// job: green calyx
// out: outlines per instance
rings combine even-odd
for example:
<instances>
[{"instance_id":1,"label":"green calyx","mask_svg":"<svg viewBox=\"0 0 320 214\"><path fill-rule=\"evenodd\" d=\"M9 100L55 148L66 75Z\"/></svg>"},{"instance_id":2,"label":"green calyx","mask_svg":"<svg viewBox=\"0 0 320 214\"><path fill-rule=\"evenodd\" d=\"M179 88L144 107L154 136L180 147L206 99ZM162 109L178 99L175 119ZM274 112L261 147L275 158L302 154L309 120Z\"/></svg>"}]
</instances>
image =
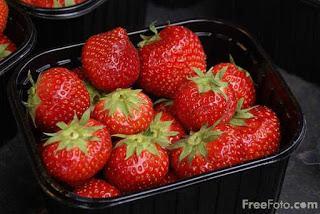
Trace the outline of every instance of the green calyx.
<instances>
[{"instance_id":1,"label":"green calyx","mask_svg":"<svg viewBox=\"0 0 320 214\"><path fill-rule=\"evenodd\" d=\"M138 47L141 48L143 48L145 46L153 43L160 40L161 39L159 34L155 26L155 22L152 22L149 27L150 31L155 34L151 36L146 36L141 34L140 36L142 39L142 41L138 43Z\"/></svg>"},{"instance_id":2,"label":"green calyx","mask_svg":"<svg viewBox=\"0 0 320 214\"><path fill-rule=\"evenodd\" d=\"M92 86L89 82L85 81L84 80L85 85L90 97L90 103L91 105L95 105L98 102L101 97L101 93Z\"/></svg>"},{"instance_id":3,"label":"green calyx","mask_svg":"<svg viewBox=\"0 0 320 214\"><path fill-rule=\"evenodd\" d=\"M228 68L224 67L215 74L211 71L212 68L204 74L200 69L196 68L193 68L197 76L193 77L189 77L188 79L193 81L198 87L199 93L204 93L210 91L223 95L226 100L228 99L228 98L224 91L224 88L228 86L227 82L222 81L222 78L227 69Z\"/></svg>"},{"instance_id":4,"label":"green calyx","mask_svg":"<svg viewBox=\"0 0 320 214\"><path fill-rule=\"evenodd\" d=\"M59 2L61 1L57 0L53 0L53 8L69 7L72 6L76 5L76 4L75 0L64 0L64 5Z\"/></svg>"},{"instance_id":5,"label":"green calyx","mask_svg":"<svg viewBox=\"0 0 320 214\"><path fill-rule=\"evenodd\" d=\"M101 99L106 101L105 102L104 109L109 111L109 116L110 116L114 115L116 111L120 111L122 113L126 116L133 116L133 110L137 110L139 109L141 105L146 104L146 101L142 99L139 95L139 94L142 90L138 89L134 90L130 89L117 89L117 90L113 92L108 94L104 97Z\"/></svg>"},{"instance_id":6,"label":"green calyx","mask_svg":"<svg viewBox=\"0 0 320 214\"><path fill-rule=\"evenodd\" d=\"M37 106L42 102L37 94L37 89L36 91L37 86L32 77L30 71L28 73L28 79L30 82L32 86L31 87L28 91L28 99L26 103L24 103L27 108L32 119L35 125L35 114Z\"/></svg>"},{"instance_id":7,"label":"green calyx","mask_svg":"<svg viewBox=\"0 0 320 214\"><path fill-rule=\"evenodd\" d=\"M156 146L157 144L163 148L167 148L170 143L169 138L178 134L178 132L170 131L170 127L173 121L161 121L162 113L158 113L146 131L138 134L133 135L129 135L117 134L112 136L123 138L116 146L117 147L126 144L127 148L126 153L126 159L130 158L131 156L135 154L139 157L143 151L147 151L153 154L158 156L159 154L158 150Z\"/></svg>"},{"instance_id":8,"label":"green calyx","mask_svg":"<svg viewBox=\"0 0 320 214\"><path fill-rule=\"evenodd\" d=\"M243 101L244 103L244 98L242 98L238 100L236 111L229 123L234 126L246 126L246 119L249 119L254 117L249 111L254 108L255 108L255 106L250 108L244 109L242 109Z\"/></svg>"},{"instance_id":9,"label":"green calyx","mask_svg":"<svg viewBox=\"0 0 320 214\"><path fill-rule=\"evenodd\" d=\"M229 55L229 59L230 63L234 64L238 69L239 70L242 72L244 72L246 75L246 77L250 77L251 79L250 73L246 70L239 66L235 63L234 59L230 53Z\"/></svg>"},{"instance_id":10,"label":"green calyx","mask_svg":"<svg viewBox=\"0 0 320 214\"><path fill-rule=\"evenodd\" d=\"M1 44L0 47L0 60L1 60L8 56L12 53L11 51L7 50L7 47L10 45L8 44Z\"/></svg>"},{"instance_id":11,"label":"green calyx","mask_svg":"<svg viewBox=\"0 0 320 214\"><path fill-rule=\"evenodd\" d=\"M214 128L220 121L219 121L212 126L208 127L207 126L203 126L198 132L190 133L190 136L179 141L172 145L170 149L175 149L182 148L182 151L179 157L179 161L181 161L185 158L189 158L188 159L190 163L195 157L195 156L200 155L204 157L207 157L207 153L206 144L211 142L217 139L223 132Z\"/></svg>"},{"instance_id":12,"label":"green calyx","mask_svg":"<svg viewBox=\"0 0 320 214\"><path fill-rule=\"evenodd\" d=\"M174 121L161 121L162 113L161 111L160 113L156 114L148 129L145 131L144 135L152 137L154 142L155 142L159 145L164 148L168 147L170 143L169 138L178 135L179 133L175 131L170 131L170 128L173 122Z\"/></svg>"},{"instance_id":13,"label":"green calyx","mask_svg":"<svg viewBox=\"0 0 320 214\"><path fill-rule=\"evenodd\" d=\"M118 147L125 144L126 146L126 160L135 154L139 157L141 155L143 151L147 151L153 154L154 155L159 156L159 153L155 143L154 142L154 138L150 136L145 135L142 133L138 133L140 134L130 135L126 135L120 134L114 135L112 136L123 138L116 146L117 147Z\"/></svg>"},{"instance_id":14,"label":"green calyx","mask_svg":"<svg viewBox=\"0 0 320 214\"><path fill-rule=\"evenodd\" d=\"M86 155L88 154L88 145L89 141L100 141L100 138L93 135L95 132L105 127L103 126L86 126L90 118L90 110L88 109L83 115L80 120L79 120L75 114L74 118L69 125L63 122L58 122L57 125L61 130L55 133L43 133L50 137L44 144L44 146L50 145L58 142L58 146L55 152L62 150L66 150L68 151L72 149L77 148L81 151Z\"/></svg>"}]
</instances>

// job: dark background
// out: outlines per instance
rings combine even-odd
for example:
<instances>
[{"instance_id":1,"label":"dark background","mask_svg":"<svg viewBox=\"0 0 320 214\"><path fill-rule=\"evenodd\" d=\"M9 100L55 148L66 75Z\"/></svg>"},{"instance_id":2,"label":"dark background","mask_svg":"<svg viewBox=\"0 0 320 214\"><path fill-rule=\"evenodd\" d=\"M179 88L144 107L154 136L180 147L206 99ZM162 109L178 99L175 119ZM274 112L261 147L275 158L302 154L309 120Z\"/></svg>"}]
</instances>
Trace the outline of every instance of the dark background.
<instances>
[{"instance_id":1,"label":"dark background","mask_svg":"<svg viewBox=\"0 0 320 214\"><path fill-rule=\"evenodd\" d=\"M309 166L303 163L300 156L307 150L317 151L317 145L320 140L319 127L320 114L319 110L320 102L320 78L317 74L320 70L320 66L317 62L320 45L320 10L318 1L306 0L202 0L196 1L190 0L162 1L147 1L146 8L146 19L145 26L156 19L159 24L193 18L221 18L244 26L258 39L277 65L282 68L281 72L300 102L308 124L308 130L304 141L293 155L289 163L280 199L287 202L304 201L318 201L320 206L320 169L318 165ZM16 136L0 148L0 213L46 213L40 193L40 189L33 176L31 166L29 165L27 152ZM319 213L320 209L316 210L279 210L279 214Z\"/></svg>"}]
</instances>

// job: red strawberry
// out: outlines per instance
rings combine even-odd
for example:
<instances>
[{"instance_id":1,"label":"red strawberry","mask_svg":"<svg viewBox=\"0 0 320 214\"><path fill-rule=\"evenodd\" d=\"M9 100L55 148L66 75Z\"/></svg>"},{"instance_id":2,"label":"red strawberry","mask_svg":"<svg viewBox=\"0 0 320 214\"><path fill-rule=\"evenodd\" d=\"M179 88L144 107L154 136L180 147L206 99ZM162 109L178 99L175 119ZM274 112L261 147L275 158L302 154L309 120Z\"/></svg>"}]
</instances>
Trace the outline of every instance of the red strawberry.
<instances>
[{"instance_id":1,"label":"red strawberry","mask_svg":"<svg viewBox=\"0 0 320 214\"><path fill-rule=\"evenodd\" d=\"M0 36L3 33L6 27L9 11L8 5L7 4L5 0L0 0Z\"/></svg>"},{"instance_id":2,"label":"red strawberry","mask_svg":"<svg viewBox=\"0 0 320 214\"><path fill-rule=\"evenodd\" d=\"M14 43L8 39L5 35L0 35L0 61L8 56L15 51L16 51L16 47Z\"/></svg>"},{"instance_id":3,"label":"red strawberry","mask_svg":"<svg viewBox=\"0 0 320 214\"><path fill-rule=\"evenodd\" d=\"M222 80L228 82L233 89L235 93L237 100L241 99L239 98L244 98L243 108L247 108L251 106L255 103L255 89L254 84L248 72L235 64L232 57L230 56L231 63L221 63L213 67L212 71L214 74L218 73L221 69L226 68L226 72L224 74L222 78Z\"/></svg>"},{"instance_id":4,"label":"red strawberry","mask_svg":"<svg viewBox=\"0 0 320 214\"><path fill-rule=\"evenodd\" d=\"M162 98L160 99L155 102L154 103L154 107L155 111L160 112L165 112L169 113L174 116L175 112L173 109L173 100Z\"/></svg>"},{"instance_id":5,"label":"red strawberry","mask_svg":"<svg viewBox=\"0 0 320 214\"><path fill-rule=\"evenodd\" d=\"M169 26L164 28L159 34L153 24L149 27L155 35L150 37L142 36L144 40L139 43L140 50L141 70L139 82L141 87L148 93L161 97L173 98L178 88L186 78L193 75L192 67L196 67L202 70L206 70L206 56L198 36L190 30L182 26Z\"/></svg>"},{"instance_id":6,"label":"red strawberry","mask_svg":"<svg viewBox=\"0 0 320 214\"><path fill-rule=\"evenodd\" d=\"M171 164L177 176L183 178L189 177L231 166L242 162L241 144L237 136L237 130L230 126L222 124L213 129L213 127L203 127L197 132L193 133L188 137L172 145L171 157L170 155Z\"/></svg>"},{"instance_id":7,"label":"red strawberry","mask_svg":"<svg viewBox=\"0 0 320 214\"><path fill-rule=\"evenodd\" d=\"M125 89L117 89L117 90L107 95L98 102L95 107L93 113L92 117L100 121L106 125L111 134L133 134L141 132L147 129L151 122L154 116L154 112L151 99L139 90Z\"/></svg>"},{"instance_id":8,"label":"red strawberry","mask_svg":"<svg viewBox=\"0 0 320 214\"><path fill-rule=\"evenodd\" d=\"M151 123L147 132L154 137L158 138L158 141L161 137L161 136L165 138L164 141L169 140L169 144L172 144L176 142L182 138L185 134L185 132L183 128L179 122L169 113L165 112L158 112Z\"/></svg>"},{"instance_id":9,"label":"red strawberry","mask_svg":"<svg viewBox=\"0 0 320 214\"><path fill-rule=\"evenodd\" d=\"M233 89L227 82L223 82L221 79L225 70L224 68L215 75L210 70L206 73L202 73L199 69L195 69L197 76L193 77L182 85L176 94L174 101L174 105L175 113L180 122L187 128L195 131L200 129L204 125L213 125L219 118L223 122L228 122L234 113L236 108L236 100Z\"/></svg>"},{"instance_id":10,"label":"red strawberry","mask_svg":"<svg viewBox=\"0 0 320 214\"><path fill-rule=\"evenodd\" d=\"M48 132L53 132L57 130L56 124L59 122L69 123L73 118L75 113L80 116L90 107L90 99L89 94L84 84L76 75L65 68L58 67L49 69L46 71L42 72L38 78L37 82L35 85L30 75L30 80L33 85L28 92L29 96L27 106L33 119L34 119L35 123L40 130Z\"/></svg>"},{"instance_id":11,"label":"red strawberry","mask_svg":"<svg viewBox=\"0 0 320 214\"><path fill-rule=\"evenodd\" d=\"M265 157L269 155L273 154L279 150L280 142L280 124L279 120L276 115L272 110L267 107L263 106L257 106L247 109L241 109L243 101L243 99L241 99L238 104L237 110L234 116L230 122L234 126L239 130L241 134L240 136L243 146L244 159L247 161Z\"/></svg>"},{"instance_id":12,"label":"red strawberry","mask_svg":"<svg viewBox=\"0 0 320 214\"><path fill-rule=\"evenodd\" d=\"M101 95L99 91L97 90L88 82L82 67L78 67L71 70L71 71L77 74L78 77L82 80L83 80L88 91L90 96L90 101L91 105L95 105L99 100L101 97Z\"/></svg>"},{"instance_id":13,"label":"red strawberry","mask_svg":"<svg viewBox=\"0 0 320 214\"><path fill-rule=\"evenodd\" d=\"M160 142L156 138L143 134L136 134L138 135L125 136L119 135L117 136L126 138L118 142L112 152L105 171L106 178L120 190L126 192L131 192L157 186L166 175L169 168L169 158L165 149L159 145L169 144L168 139L166 143Z\"/></svg>"},{"instance_id":14,"label":"red strawberry","mask_svg":"<svg viewBox=\"0 0 320 214\"><path fill-rule=\"evenodd\" d=\"M20 0L25 3L36 7L47 8L57 8L73 6L77 4L79 4L85 1L86 0Z\"/></svg>"},{"instance_id":15,"label":"red strawberry","mask_svg":"<svg viewBox=\"0 0 320 214\"><path fill-rule=\"evenodd\" d=\"M161 181L159 186L161 186L173 183L177 181L178 179L176 175L171 171L169 171L166 176L161 180L163 181Z\"/></svg>"},{"instance_id":16,"label":"red strawberry","mask_svg":"<svg viewBox=\"0 0 320 214\"><path fill-rule=\"evenodd\" d=\"M82 62L86 75L92 84L97 88L109 92L119 88L125 88L129 87L138 79L140 67L138 52L130 41L125 30L121 28L116 28L116 29L90 37L83 47L82 54Z\"/></svg>"},{"instance_id":17,"label":"red strawberry","mask_svg":"<svg viewBox=\"0 0 320 214\"><path fill-rule=\"evenodd\" d=\"M86 111L79 121L76 116L69 125L63 122L59 122L57 125L61 130L52 134L46 134L51 137L43 144L41 154L43 162L50 174L61 181L71 184L80 183L92 177L100 170L104 167L110 156L112 145L110 136L106 128L99 122L89 118L90 116L90 111Z\"/></svg>"},{"instance_id":18,"label":"red strawberry","mask_svg":"<svg viewBox=\"0 0 320 214\"><path fill-rule=\"evenodd\" d=\"M119 190L105 181L100 179L94 179L95 178L92 179L81 186L77 186L79 187L75 188L74 193L82 197L93 198L107 198L119 196L120 194Z\"/></svg>"}]
</instances>

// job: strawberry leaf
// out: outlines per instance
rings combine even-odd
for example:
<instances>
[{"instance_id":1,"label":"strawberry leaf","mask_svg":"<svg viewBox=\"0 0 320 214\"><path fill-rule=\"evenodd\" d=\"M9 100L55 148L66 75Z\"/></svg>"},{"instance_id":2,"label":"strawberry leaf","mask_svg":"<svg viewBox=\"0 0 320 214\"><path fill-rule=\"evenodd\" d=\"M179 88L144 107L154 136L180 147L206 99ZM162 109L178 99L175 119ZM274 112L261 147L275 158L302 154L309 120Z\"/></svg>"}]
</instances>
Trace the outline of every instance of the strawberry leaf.
<instances>
[{"instance_id":1,"label":"strawberry leaf","mask_svg":"<svg viewBox=\"0 0 320 214\"><path fill-rule=\"evenodd\" d=\"M62 122L58 122L57 125L61 130L55 133L43 133L47 136L49 136L48 140L42 146L46 146L57 143L58 145L55 151L56 152L63 150L67 150L68 151L72 149L77 148L81 151L86 155L88 154L88 142L93 141L99 142L101 139L93 134L105 126L87 126L90 114L90 110L87 110L83 115L81 119L79 120L76 115L72 121L68 124Z\"/></svg>"},{"instance_id":2,"label":"strawberry leaf","mask_svg":"<svg viewBox=\"0 0 320 214\"><path fill-rule=\"evenodd\" d=\"M159 34L155 26L155 22L152 22L149 27L150 31L155 35L149 36L141 35L139 36L143 39L142 41L138 43L138 47L141 48L142 48L147 45L149 45L160 40L161 39Z\"/></svg>"},{"instance_id":3,"label":"strawberry leaf","mask_svg":"<svg viewBox=\"0 0 320 214\"><path fill-rule=\"evenodd\" d=\"M104 110L108 111L109 116L113 116L118 111L126 116L134 117L133 112L135 110L139 110L142 104L143 105L147 103L144 99L139 96L139 94L142 90L138 89L134 90L130 89L117 89L117 90L111 93L106 95L105 97L101 98L101 100L104 100Z\"/></svg>"}]
</instances>

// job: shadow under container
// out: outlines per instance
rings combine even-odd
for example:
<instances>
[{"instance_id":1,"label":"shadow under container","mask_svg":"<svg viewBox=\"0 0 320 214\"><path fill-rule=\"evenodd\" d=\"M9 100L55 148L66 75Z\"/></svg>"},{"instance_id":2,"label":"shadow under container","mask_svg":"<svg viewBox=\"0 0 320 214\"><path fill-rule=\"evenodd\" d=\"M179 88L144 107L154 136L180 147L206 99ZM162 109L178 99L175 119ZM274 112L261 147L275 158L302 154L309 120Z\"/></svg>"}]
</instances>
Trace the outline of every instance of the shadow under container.
<instances>
[{"instance_id":1,"label":"shadow under container","mask_svg":"<svg viewBox=\"0 0 320 214\"><path fill-rule=\"evenodd\" d=\"M262 210L254 210L242 209L242 201L246 199L250 201L267 201L271 199L278 202L289 158L304 136L306 127L304 118L298 103L280 74L276 71L269 58L259 44L245 31L237 26L218 20L191 20L175 24L186 26L199 35L208 57L208 64L211 65L228 60L229 53L233 56L238 65L249 70L256 85L258 103L266 105L275 111L280 119L282 136L280 150L277 154L247 163L175 182L168 185L110 199L87 199L79 197L58 183L48 175L41 160L37 145L37 135L29 116L21 103L27 99L27 89L31 86L26 77L29 69L34 77L50 67L61 66L72 68L80 65L79 57L81 53L82 44L73 45L47 51L28 59L23 66L17 69L9 84L9 94L16 118L23 134L23 140L27 146L34 172L43 191L46 199L46 205L50 213L103 213L114 214L118 213L125 214L161 214L165 213L176 214L206 214L210 213L221 214L231 213L238 214L256 213L261 214ZM146 30L130 33L130 39L136 44L139 40L139 34L144 33ZM268 214L274 213L274 209L267 209L262 212Z\"/></svg>"}]
</instances>

